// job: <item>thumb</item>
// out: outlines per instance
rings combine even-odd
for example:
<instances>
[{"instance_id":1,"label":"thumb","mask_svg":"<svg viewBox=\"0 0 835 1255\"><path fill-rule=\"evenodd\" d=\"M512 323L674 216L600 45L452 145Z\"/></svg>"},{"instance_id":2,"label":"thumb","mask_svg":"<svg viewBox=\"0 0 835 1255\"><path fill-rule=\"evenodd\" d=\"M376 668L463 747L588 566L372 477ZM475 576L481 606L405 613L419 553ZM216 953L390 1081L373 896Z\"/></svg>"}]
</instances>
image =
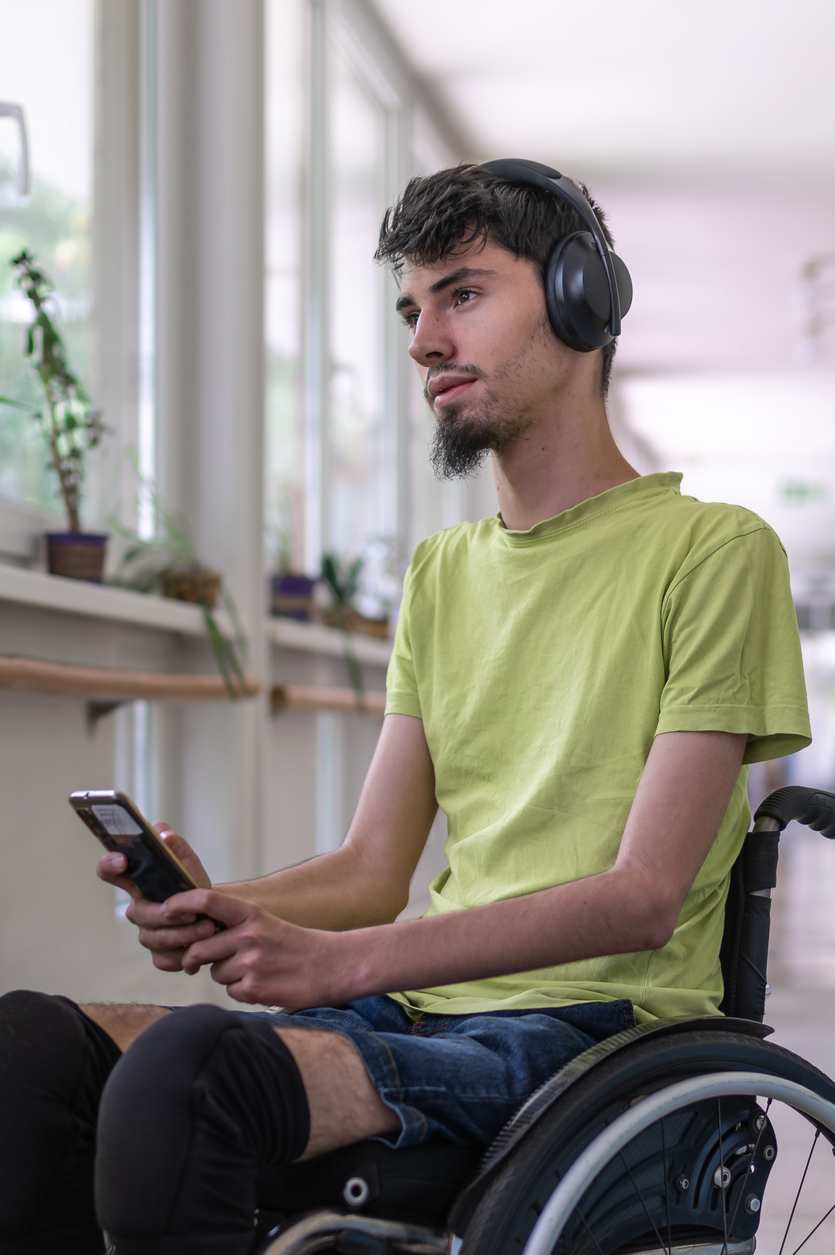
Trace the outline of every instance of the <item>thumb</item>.
<instances>
[{"instance_id":1,"label":"thumb","mask_svg":"<svg viewBox=\"0 0 835 1255\"><path fill-rule=\"evenodd\" d=\"M184 838L179 834L165 821L160 821L153 824L152 827L157 834L172 851L173 853L178 854L182 851L191 850Z\"/></svg>"}]
</instances>

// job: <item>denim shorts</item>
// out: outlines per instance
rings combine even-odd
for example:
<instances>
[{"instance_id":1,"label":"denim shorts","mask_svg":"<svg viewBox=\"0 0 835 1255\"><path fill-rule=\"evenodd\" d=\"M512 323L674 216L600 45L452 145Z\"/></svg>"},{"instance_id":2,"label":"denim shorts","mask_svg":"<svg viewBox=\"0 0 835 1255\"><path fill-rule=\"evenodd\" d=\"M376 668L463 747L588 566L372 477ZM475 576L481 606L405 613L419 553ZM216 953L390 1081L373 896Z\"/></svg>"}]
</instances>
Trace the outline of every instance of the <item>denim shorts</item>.
<instances>
[{"instance_id":1,"label":"denim shorts","mask_svg":"<svg viewBox=\"0 0 835 1255\"><path fill-rule=\"evenodd\" d=\"M341 1008L315 1008L288 1014L277 1012L238 1012L270 1021L275 1027L328 1029L339 1032L353 1043L383 1101L397 1113L403 1126L399 1136L378 1139L400 1148L436 1137L460 1145L489 1144L514 1112L542 1083L574 1057L601 1040L636 1024L632 1003L626 999L533 1010L503 1010L467 1015L422 1014L414 1020L398 1002L384 995L362 999Z\"/></svg>"}]
</instances>

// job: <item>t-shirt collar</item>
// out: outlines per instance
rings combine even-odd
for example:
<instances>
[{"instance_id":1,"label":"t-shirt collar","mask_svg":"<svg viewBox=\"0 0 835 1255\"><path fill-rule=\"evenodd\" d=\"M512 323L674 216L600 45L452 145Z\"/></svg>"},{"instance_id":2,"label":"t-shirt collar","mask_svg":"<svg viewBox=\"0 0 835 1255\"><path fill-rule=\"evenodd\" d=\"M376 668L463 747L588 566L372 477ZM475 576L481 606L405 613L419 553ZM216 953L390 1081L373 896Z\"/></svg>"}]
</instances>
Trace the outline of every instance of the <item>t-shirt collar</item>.
<instances>
[{"instance_id":1,"label":"t-shirt collar","mask_svg":"<svg viewBox=\"0 0 835 1255\"><path fill-rule=\"evenodd\" d=\"M524 531L507 529L504 525L500 511L496 516L499 532L505 542L513 546L527 545L559 534L587 523L598 517L655 496L674 494L679 495L682 472L661 472L647 475L625 482L583 501L571 508Z\"/></svg>"}]
</instances>

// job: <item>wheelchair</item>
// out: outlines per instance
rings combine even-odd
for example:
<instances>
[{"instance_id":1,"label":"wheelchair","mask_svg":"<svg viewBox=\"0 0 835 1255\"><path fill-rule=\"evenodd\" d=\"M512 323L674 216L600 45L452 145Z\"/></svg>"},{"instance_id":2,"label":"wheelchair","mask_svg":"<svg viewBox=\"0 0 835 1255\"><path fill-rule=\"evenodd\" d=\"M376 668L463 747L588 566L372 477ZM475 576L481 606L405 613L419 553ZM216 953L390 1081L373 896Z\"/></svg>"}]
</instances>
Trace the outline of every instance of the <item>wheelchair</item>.
<instances>
[{"instance_id":1,"label":"wheelchair","mask_svg":"<svg viewBox=\"0 0 835 1255\"><path fill-rule=\"evenodd\" d=\"M835 1206L835 1124L835 1082L798 1056L764 1040L773 1030L764 1024L771 890L775 885L780 832L794 819L835 839L835 794L792 786L775 791L761 804L732 871L720 958L724 981L723 1016L650 1022L614 1035L575 1058L526 1101L487 1150L435 1141L397 1151L372 1139L290 1168L283 1177L282 1196L259 1214L256 1247L265 1255L300 1255L327 1249L343 1255L728 1255L792 1255L835 1250L835 1234L824 1225ZM799 1136L809 1139L797 1158Z\"/></svg>"}]
</instances>

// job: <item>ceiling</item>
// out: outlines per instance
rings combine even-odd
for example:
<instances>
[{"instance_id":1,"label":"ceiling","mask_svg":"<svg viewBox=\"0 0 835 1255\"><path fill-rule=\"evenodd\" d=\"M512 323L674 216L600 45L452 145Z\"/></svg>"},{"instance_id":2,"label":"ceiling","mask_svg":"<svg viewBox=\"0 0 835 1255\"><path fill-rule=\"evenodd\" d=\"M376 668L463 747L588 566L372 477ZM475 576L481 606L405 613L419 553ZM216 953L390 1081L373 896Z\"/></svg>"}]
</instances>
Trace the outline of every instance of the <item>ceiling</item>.
<instances>
[{"instance_id":1,"label":"ceiling","mask_svg":"<svg viewBox=\"0 0 835 1255\"><path fill-rule=\"evenodd\" d=\"M556 163L583 177L703 176L720 170L774 175L798 168L829 180L835 172L835 77L832 72L835 6L828 0L562 0L425 0L413 7L398 0L376 0L376 4L414 67L457 117L477 156L522 155Z\"/></svg>"}]
</instances>

